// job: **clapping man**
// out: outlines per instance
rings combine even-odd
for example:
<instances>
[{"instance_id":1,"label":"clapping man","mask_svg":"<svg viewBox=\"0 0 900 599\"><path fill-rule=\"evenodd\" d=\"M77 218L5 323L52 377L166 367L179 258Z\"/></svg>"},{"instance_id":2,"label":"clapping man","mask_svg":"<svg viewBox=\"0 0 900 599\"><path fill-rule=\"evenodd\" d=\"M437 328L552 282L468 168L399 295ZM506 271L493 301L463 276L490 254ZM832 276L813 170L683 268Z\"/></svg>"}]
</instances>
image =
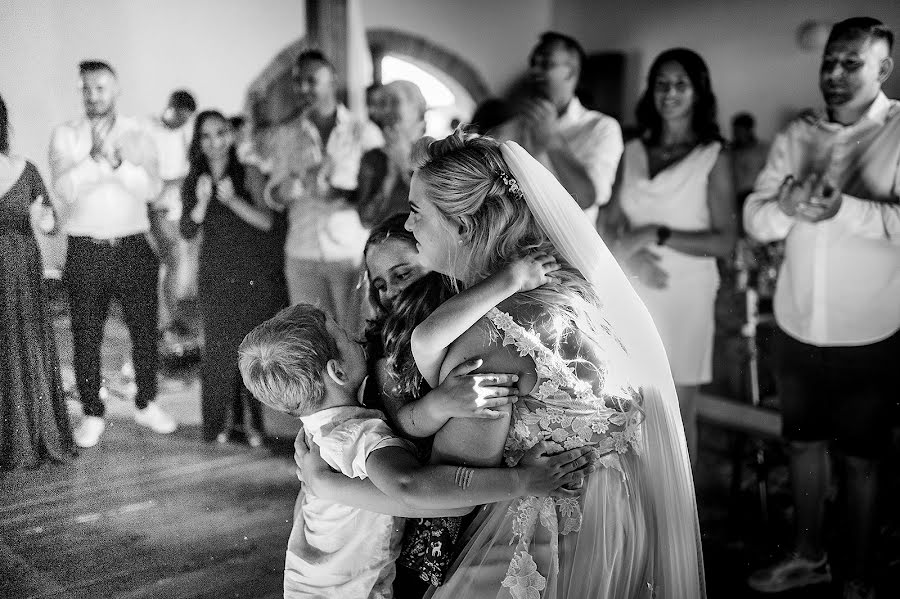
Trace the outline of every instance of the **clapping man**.
<instances>
[{"instance_id":1,"label":"clapping man","mask_svg":"<svg viewBox=\"0 0 900 599\"><path fill-rule=\"evenodd\" d=\"M157 199L160 189L155 145L138 120L118 114L116 107L119 90L117 75L109 64L99 61L85 61L80 64L80 78L85 117L57 126L52 133L50 159L53 184L58 196L71 207L67 224L68 248L64 277L68 291L74 350L74 366L84 417L74 432L75 441L81 448L96 445L105 429L105 407L99 396L101 381L101 345L109 303L114 297L120 301L133 346L132 354L137 384L135 421L159 433L172 433L176 427L174 420L154 403L157 387L157 326L159 262L146 237L149 231L148 204Z\"/></svg>"},{"instance_id":2,"label":"clapping man","mask_svg":"<svg viewBox=\"0 0 900 599\"><path fill-rule=\"evenodd\" d=\"M888 99L880 88L892 72L893 33L877 19L864 17L845 20L833 26L821 63L820 86L827 110L798 118L775 138L765 167L744 207L746 233L764 243L785 238L785 258L778 278L774 302L777 326L773 362L783 418L783 435L789 443L796 531L793 553L784 560L751 576L749 585L760 592L777 592L832 580L825 546L824 511L829 488L829 453L841 455L844 474L843 532L839 544L845 551L844 598L874 598L872 565L878 530L877 498L880 460L887 454L893 405L897 397L896 362L900 352L900 126L900 102Z\"/></svg>"}]
</instances>

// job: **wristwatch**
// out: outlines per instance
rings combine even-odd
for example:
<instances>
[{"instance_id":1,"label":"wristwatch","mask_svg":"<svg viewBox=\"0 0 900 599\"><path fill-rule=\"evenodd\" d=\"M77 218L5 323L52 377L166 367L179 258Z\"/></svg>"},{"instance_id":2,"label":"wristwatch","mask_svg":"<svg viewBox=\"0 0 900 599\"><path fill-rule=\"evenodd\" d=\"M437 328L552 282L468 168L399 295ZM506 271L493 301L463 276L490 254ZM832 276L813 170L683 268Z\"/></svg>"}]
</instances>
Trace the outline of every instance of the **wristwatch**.
<instances>
[{"instance_id":1,"label":"wristwatch","mask_svg":"<svg viewBox=\"0 0 900 599\"><path fill-rule=\"evenodd\" d=\"M667 241L670 237L672 232L670 228L664 225L657 227L656 232L657 239L656 244L659 246L663 246Z\"/></svg>"}]
</instances>

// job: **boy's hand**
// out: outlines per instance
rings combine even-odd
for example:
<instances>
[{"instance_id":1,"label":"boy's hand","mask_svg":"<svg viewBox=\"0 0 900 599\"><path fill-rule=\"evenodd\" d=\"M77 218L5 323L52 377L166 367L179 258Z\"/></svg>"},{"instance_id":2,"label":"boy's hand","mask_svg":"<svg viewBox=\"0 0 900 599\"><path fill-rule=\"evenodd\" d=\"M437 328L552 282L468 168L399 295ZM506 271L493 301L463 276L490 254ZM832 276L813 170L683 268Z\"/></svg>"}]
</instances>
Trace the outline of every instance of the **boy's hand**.
<instances>
[{"instance_id":1,"label":"boy's hand","mask_svg":"<svg viewBox=\"0 0 900 599\"><path fill-rule=\"evenodd\" d=\"M522 458L517 467L523 483L525 496L573 497L582 494L581 484L588 474L595 470L592 448L587 446L567 451L551 456L546 453L546 444L542 441L529 450Z\"/></svg>"},{"instance_id":2,"label":"boy's hand","mask_svg":"<svg viewBox=\"0 0 900 599\"><path fill-rule=\"evenodd\" d=\"M453 368L436 390L440 394L437 405L445 417L496 419L504 414L491 409L517 402L518 396L518 375L493 373L469 374L482 365L483 359L475 358L464 362Z\"/></svg>"},{"instance_id":3,"label":"boy's hand","mask_svg":"<svg viewBox=\"0 0 900 599\"><path fill-rule=\"evenodd\" d=\"M553 279L551 272L558 271L560 267L553 256L545 253L533 253L514 261L505 267L506 274L510 279L510 284L515 292L529 291L537 288Z\"/></svg>"}]
</instances>

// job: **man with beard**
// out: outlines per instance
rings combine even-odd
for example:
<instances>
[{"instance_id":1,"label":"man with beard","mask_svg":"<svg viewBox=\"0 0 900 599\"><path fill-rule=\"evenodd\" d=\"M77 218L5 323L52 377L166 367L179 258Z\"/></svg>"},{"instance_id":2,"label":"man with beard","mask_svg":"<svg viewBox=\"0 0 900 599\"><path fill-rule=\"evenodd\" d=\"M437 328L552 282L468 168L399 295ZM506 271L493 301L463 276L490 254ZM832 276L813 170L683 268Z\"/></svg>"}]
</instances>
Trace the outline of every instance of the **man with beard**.
<instances>
[{"instance_id":1,"label":"man with beard","mask_svg":"<svg viewBox=\"0 0 900 599\"><path fill-rule=\"evenodd\" d=\"M877 505L879 465L890 442L892 403L896 401L896 362L900 346L900 102L888 99L880 88L892 72L893 33L877 19L862 17L845 20L833 26L821 63L820 86L827 109L823 113L796 119L775 139L767 163L744 207L744 223L748 234L763 242L785 239L785 258L777 283L774 306L777 328L773 364L783 413L783 435L789 443L796 526L794 553L782 562L753 574L748 583L759 592L777 592L831 580L823 524L826 498L829 494L829 452L841 457L844 484L843 536L837 545L845 550L844 598L874 598L872 564L879 526Z\"/></svg>"},{"instance_id":2,"label":"man with beard","mask_svg":"<svg viewBox=\"0 0 900 599\"><path fill-rule=\"evenodd\" d=\"M156 200L160 190L157 155L154 143L138 120L118 114L116 104L119 93L118 79L109 64L99 61L84 61L79 66L85 117L55 127L51 138L50 163L54 188L61 200L70 206L67 224L68 246L64 277L68 292L74 351L74 366L84 417L74 432L75 443L83 448L96 445L105 429L105 407L99 396L101 381L101 345L109 303L114 297L121 303L124 319L132 340L132 357L136 373L135 422L163 435L176 430L175 421L156 404L158 354L157 345L157 326L159 262L146 237L149 231L148 204Z\"/></svg>"},{"instance_id":3,"label":"man with beard","mask_svg":"<svg viewBox=\"0 0 900 599\"><path fill-rule=\"evenodd\" d=\"M608 202L623 147L621 128L616 120L599 112L585 108L575 94L586 53L574 38L555 32L545 32L530 55L530 67L520 99L512 99L511 107L516 116L489 133L494 137L517 141L550 170L573 196L592 222L596 221L598 208Z\"/></svg>"},{"instance_id":4,"label":"man with beard","mask_svg":"<svg viewBox=\"0 0 900 599\"><path fill-rule=\"evenodd\" d=\"M298 55L292 73L294 86L302 112L297 118L280 126L273 134L267 148L272 167L265 194L266 201L274 210L287 211L288 230L285 245L285 273L290 303L311 303L327 311L346 329L355 333L362 331L362 297L357 288L361 273L360 264L367 233L351 200L357 185L361 157L368 150L382 145L383 138L376 125L367 120L359 120L337 99L338 83L334 67L320 51L310 50Z\"/></svg>"}]
</instances>

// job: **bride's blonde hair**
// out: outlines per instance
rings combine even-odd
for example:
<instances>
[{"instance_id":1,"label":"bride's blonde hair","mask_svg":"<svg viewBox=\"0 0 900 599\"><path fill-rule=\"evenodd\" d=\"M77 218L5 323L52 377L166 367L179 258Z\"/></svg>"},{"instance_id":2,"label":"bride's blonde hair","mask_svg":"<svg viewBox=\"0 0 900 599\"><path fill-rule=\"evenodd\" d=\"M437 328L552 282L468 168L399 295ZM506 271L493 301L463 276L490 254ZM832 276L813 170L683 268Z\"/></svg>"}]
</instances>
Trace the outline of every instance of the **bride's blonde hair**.
<instances>
[{"instance_id":1,"label":"bride's blonde hair","mask_svg":"<svg viewBox=\"0 0 900 599\"><path fill-rule=\"evenodd\" d=\"M463 242L470 252L470 261L461 268L454 268L454 275L466 284L472 284L496 272L510 262L533 252L542 252L555 256L562 269L555 273L555 281L523 295L546 306L553 316L564 316L571 322L589 322L590 305L599 306L599 301L593 289L579 272L564 261L546 234L542 231L522 197L514 192L508 183L510 170L502 156L499 143L492 138L456 131L440 141L425 136L413 148L413 161L418 167L417 174L429 199L441 214L453 224L459 226ZM590 322L590 329L608 330L604 323Z\"/></svg>"}]
</instances>

